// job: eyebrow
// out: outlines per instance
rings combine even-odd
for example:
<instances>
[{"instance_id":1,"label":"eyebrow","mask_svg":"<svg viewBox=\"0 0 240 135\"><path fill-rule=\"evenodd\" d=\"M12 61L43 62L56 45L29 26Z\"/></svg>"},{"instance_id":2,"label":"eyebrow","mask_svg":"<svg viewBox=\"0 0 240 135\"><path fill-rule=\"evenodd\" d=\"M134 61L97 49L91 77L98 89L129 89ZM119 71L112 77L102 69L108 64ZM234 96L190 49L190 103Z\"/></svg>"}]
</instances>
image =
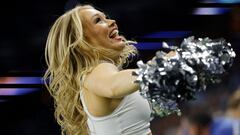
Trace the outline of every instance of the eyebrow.
<instances>
[{"instance_id":1,"label":"eyebrow","mask_svg":"<svg viewBox=\"0 0 240 135\"><path fill-rule=\"evenodd\" d=\"M103 13L102 12L94 14L91 18L91 20L96 16L100 15L107 16Z\"/></svg>"}]
</instances>

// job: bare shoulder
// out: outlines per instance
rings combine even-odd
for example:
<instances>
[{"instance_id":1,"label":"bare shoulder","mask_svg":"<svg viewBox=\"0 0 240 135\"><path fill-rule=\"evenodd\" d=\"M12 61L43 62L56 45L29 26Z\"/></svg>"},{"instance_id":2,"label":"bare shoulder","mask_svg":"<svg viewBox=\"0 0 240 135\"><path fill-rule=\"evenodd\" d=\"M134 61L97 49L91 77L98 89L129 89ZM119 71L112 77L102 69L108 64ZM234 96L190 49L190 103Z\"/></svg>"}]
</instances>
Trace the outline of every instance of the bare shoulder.
<instances>
[{"instance_id":1,"label":"bare shoulder","mask_svg":"<svg viewBox=\"0 0 240 135\"><path fill-rule=\"evenodd\" d=\"M113 65L115 64L109 63L102 63L98 65L93 69L92 73L101 72L105 71L112 72L117 72L118 70L117 66Z\"/></svg>"},{"instance_id":2,"label":"bare shoulder","mask_svg":"<svg viewBox=\"0 0 240 135\"><path fill-rule=\"evenodd\" d=\"M116 107L120 102L123 99L115 99L109 98L111 94L111 92L109 88L109 85L112 79L110 79L112 74L116 73L118 72L118 68L113 64L109 63L102 63L98 65L86 76L84 83L84 91L85 89L84 98L85 102L90 113L94 116L104 116L110 114Z\"/></svg>"},{"instance_id":3,"label":"bare shoulder","mask_svg":"<svg viewBox=\"0 0 240 135\"><path fill-rule=\"evenodd\" d=\"M106 88L106 85L103 85L107 83L107 80L110 80L111 76L118 72L119 71L117 67L113 64L109 63L102 63L98 65L87 75L86 76L84 83L85 87L89 89L91 91L95 91L94 89Z\"/></svg>"},{"instance_id":4,"label":"bare shoulder","mask_svg":"<svg viewBox=\"0 0 240 135\"><path fill-rule=\"evenodd\" d=\"M109 63L102 63L98 65L91 71L92 72L88 74L88 79L95 78L107 77L108 75L112 75L112 74L117 72L119 71L117 67L113 64Z\"/></svg>"}]
</instances>

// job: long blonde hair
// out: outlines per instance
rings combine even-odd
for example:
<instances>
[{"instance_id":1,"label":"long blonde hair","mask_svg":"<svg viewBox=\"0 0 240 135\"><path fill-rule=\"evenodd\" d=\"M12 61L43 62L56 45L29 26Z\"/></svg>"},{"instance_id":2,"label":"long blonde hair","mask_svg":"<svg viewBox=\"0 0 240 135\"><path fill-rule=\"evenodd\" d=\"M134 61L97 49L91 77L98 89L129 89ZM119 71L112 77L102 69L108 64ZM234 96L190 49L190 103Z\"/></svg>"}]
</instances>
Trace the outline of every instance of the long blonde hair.
<instances>
[{"instance_id":1,"label":"long blonde hair","mask_svg":"<svg viewBox=\"0 0 240 135\"><path fill-rule=\"evenodd\" d=\"M94 8L89 5L77 6L64 14L57 19L51 28L48 36L46 44L45 53L46 63L48 67L46 71L44 76L45 84L48 90L54 99L55 111L55 117L62 130L62 134L75 135L88 135L87 116L83 110L83 107L80 98L80 91L82 88L84 80L84 76L88 73L98 64L103 60L105 61L109 61L116 65L116 66L121 67L124 63L128 62L128 58L129 56L137 53L136 48L126 42L126 46L119 55L117 59L112 59L111 54L112 56L114 51L102 48L95 47L87 42L84 37L84 28L82 23L85 21L81 18L80 11L87 8Z\"/></svg>"}]
</instances>

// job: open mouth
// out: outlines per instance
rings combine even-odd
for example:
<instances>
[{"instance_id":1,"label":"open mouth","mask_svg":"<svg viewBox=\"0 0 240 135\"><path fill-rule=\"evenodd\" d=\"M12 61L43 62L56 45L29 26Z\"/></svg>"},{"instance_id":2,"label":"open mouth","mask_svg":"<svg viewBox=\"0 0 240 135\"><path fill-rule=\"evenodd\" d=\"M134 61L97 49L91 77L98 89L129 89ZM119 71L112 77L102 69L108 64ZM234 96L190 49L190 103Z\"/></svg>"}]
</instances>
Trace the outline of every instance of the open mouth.
<instances>
[{"instance_id":1,"label":"open mouth","mask_svg":"<svg viewBox=\"0 0 240 135\"><path fill-rule=\"evenodd\" d=\"M121 36L117 33L119 33L118 29L113 29L109 36L109 38L117 41L123 41L124 40L123 36Z\"/></svg>"},{"instance_id":2,"label":"open mouth","mask_svg":"<svg viewBox=\"0 0 240 135\"><path fill-rule=\"evenodd\" d=\"M116 37L120 35L118 35L119 31L116 29L112 31L109 36L112 40L113 39Z\"/></svg>"}]
</instances>

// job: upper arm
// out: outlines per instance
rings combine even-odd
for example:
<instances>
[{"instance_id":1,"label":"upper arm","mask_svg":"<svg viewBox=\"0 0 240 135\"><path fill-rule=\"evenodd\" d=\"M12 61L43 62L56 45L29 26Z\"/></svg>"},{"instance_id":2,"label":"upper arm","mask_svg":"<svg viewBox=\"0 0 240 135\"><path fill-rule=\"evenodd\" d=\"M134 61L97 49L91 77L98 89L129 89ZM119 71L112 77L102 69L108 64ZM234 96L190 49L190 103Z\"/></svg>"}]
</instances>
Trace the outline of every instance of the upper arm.
<instances>
[{"instance_id":1,"label":"upper arm","mask_svg":"<svg viewBox=\"0 0 240 135\"><path fill-rule=\"evenodd\" d=\"M87 75L85 80L84 85L89 91L99 96L106 97L111 97L112 93L110 84L112 80L112 76L118 72L119 72L117 67L115 65L108 63L102 63L95 67L91 73Z\"/></svg>"},{"instance_id":2,"label":"upper arm","mask_svg":"<svg viewBox=\"0 0 240 135\"><path fill-rule=\"evenodd\" d=\"M118 98L123 97L137 90L138 90L138 84L134 83L134 82L137 77L134 77L131 73L135 70L131 70L131 69L119 71L117 67L115 65L108 63L102 63L93 69L93 71L86 77L84 85L88 90L97 95L102 97L113 98Z\"/></svg>"}]
</instances>

